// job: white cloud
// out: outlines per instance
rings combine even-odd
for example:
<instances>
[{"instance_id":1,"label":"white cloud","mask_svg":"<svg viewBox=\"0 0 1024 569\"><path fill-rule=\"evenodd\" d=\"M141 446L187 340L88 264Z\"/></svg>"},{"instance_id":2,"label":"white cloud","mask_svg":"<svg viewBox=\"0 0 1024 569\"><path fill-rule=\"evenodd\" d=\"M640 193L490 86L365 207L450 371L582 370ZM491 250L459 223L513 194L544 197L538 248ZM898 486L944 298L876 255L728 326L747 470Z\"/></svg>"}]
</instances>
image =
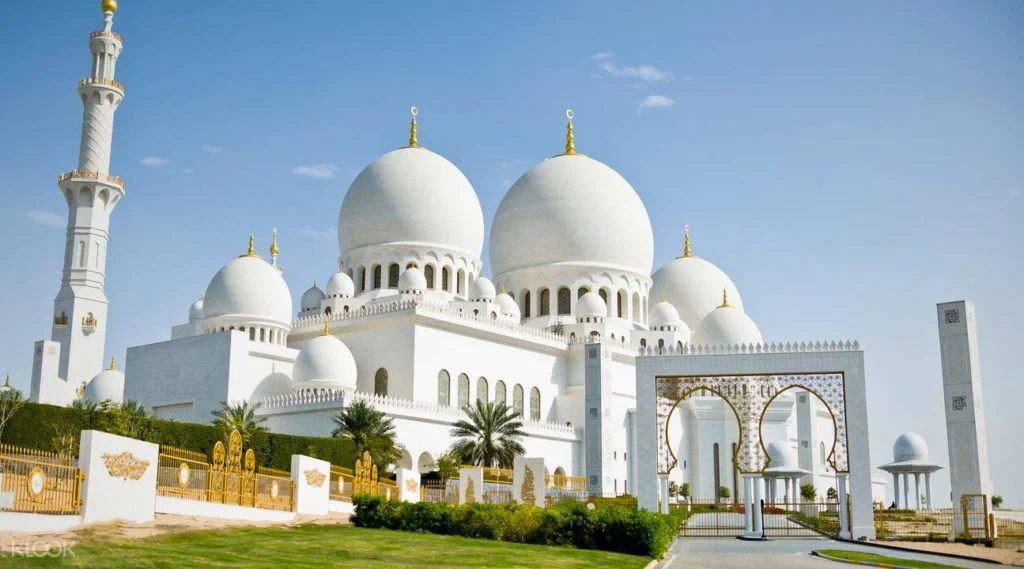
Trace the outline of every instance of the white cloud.
<instances>
[{"instance_id":1,"label":"white cloud","mask_svg":"<svg viewBox=\"0 0 1024 569\"><path fill-rule=\"evenodd\" d=\"M600 52L591 56L590 60L597 62L608 60L613 58L613 53L609 52Z\"/></svg>"},{"instance_id":2,"label":"white cloud","mask_svg":"<svg viewBox=\"0 0 1024 569\"><path fill-rule=\"evenodd\" d=\"M147 156L142 159L141 164L148 167L160 167L168 165L170 162L165 158L157 156Z\"/></svg>"},{"instance_id":3,"label":"white cloud","mask_svg":"<svg viewBox=\"0 0 1024 569\"><path fill-rule=\"evenodd\" d=\"M66 220L64 216L50 212L38 210L29 210L27 213L27 217L34 222L41 225L53 227L64 227L66 224Z\"/></svg>"},{"instance_id":4,"label":"white cloud","mask_svg":"<svg viewBox=\"0 0 1024 569\"><path fill-rule=\"evenodd\" d=\"M291 172L296 175L320 179L331 179L336 177L337 167L329 164L320 164L316 165L304 165L296 167Z\"/></svg>"},{"instance_id":5,"label":"white cloud","mask_svg":"<svg viewBox=\"0 0 1024 569\"><path fill-rule=\"evenodd\" d=\"M639 105L640 109L647 108L669 108L675 106L676 101L673 99L663 95L649 95L643 99Z\"/></svg>"},{"instance_id":6,"label":"white cloud","mask_svg":"<svg viewBox=\"0 0 1024 569\"><path fill-rule=\"evenodd\" d=\"M689 75L684 75L683 78L686 81L695 81L694 77L693 77Z\"/></svg>"},{"instance_id":7,"label":"white cloud","mask_svg":"<svg viewBox=\"0 0 1024 569\"><path fill-rule=\"evenodd\" d=\"M606 52L591 55L591 60L598 65L598 67L608 75L614 77L637 78L643 81L652 82L661 82L671 80L673 76L672 72L665 71L649 64L643 64L632 66L620 66L613 61L613 54Z\"/></svg>"},{"instance_id":8,"label":"white cloud","mask_svg":"<svg viewBox=\"0 0 1024 569\"><path fill-rule=\"evenodd\" d=\"M194 173L194 170L191 168L185 168L181 170L181 173L186 174L190 174Z\"/></svg>"},{"instance_id":9,"label":"white cloud","mask_svg":"<svg viewBox=\"0 0 1024 569\"><path fill-rule=\"evenodd\" d=\"M202 150L208 153L214 154L222 151L224 149L220 146L207 144L202 146Z\"/></svg>"},{"instance_id":10,"label":"white cloud","mask_svg":"<svg viewBox=\"0 0 1024 569\"><path fill-rule=\"evenodd\" d=\"M333 229L317 230L307 226L302 226L297 229L298 236L309 239L318 240L332 240L336 239L336 230Z\"/></svg>"}]
</instances>

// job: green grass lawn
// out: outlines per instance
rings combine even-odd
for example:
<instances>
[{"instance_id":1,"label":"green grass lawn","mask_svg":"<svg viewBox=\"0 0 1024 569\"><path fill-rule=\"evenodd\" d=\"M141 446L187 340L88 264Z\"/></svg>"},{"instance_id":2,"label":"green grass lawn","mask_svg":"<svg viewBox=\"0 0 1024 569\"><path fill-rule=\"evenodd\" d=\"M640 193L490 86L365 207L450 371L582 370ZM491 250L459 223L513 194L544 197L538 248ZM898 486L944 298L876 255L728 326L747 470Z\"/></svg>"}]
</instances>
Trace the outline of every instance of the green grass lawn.
<instances>
[{"instance_id":1,"label":"green grass lawn","mask_svg":"<svg viewBox=\"0 0 1024 569\"><path fill-rule=\"evenodd\" d=\"M924 569L960 569L956 566L885 556L876 554L843 550L819 550L820 553L834 558L857 561L864 561L883 564Z\"/></svg>"},{"instance_id":2,"label":"green grass lawn","mask_svg":"<svg viewBox=\"0 0 1024 569\"><path fill-rule=\"evenodd\" d=\"M649 558L607 552L521 544L447 536L358 528L350 526L304 525L284 528L245 528L177 533L144 539L116 539L88 534L73 549L73 556L62 558L16 558L0 555L0 568L17 567L33 568L50 567L202 569L216 567L256 569L290 567L349 567L361 569L390 568L578 568L589 567L641 569L649 562Z\"/></svg>"}]
</instances>

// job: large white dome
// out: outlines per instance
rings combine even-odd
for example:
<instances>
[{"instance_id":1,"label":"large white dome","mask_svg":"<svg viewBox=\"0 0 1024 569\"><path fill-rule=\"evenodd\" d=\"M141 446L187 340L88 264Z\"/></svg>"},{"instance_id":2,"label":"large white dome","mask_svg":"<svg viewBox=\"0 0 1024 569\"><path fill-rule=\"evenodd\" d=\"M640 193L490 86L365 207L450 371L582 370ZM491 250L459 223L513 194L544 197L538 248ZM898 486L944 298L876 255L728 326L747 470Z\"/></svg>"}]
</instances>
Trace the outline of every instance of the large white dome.
<instances>
[{"instance_id":1,"label":"large white dome","mask_svg":"<svg viewBox=\"0 0 1024 569\"><path fill-rule=\"evenodd\" d=\"M770 459L770 467L784 467L794 468L799 466L796 451L787 443L779 441L775 441L768 444L767 452Z\"/></svg>"},{"instance_id":2,"label":"large white dome","mask_svg":"<svg viewBox=\"0 0 1024 569\"><path fill-rule=\"evenodd\" d=\"M715 265L701 258L694 256L685 256L673 260L660 268L652 277L651 298L663 299L671 303L691 330L696 329L703 318L712 312L720 304L723 288L727 291L730 304L742 310L742 300L736 287L729 277Z\"/></svg>"},{"instance_id":3,"label":"large white dome","mask_svg":"<svg viewBox=\"0 0 1024 569\"><path fill-rule=\"evenodd\" d=\"M296 389L315 387L325 387L355 389L357 384L356 365L354 358L345 344L334 336L326 334L309 341L303 346L295 360L292 376Z\"/></svg>"},{"instance_id":4,"label":"large white dome","mask_svg":"<svg viewBox=\"0 0 1024 569\"><path fill-rule=\"evenodd\" d=\"M759 344L763 343L763 338L759 329L752 319L739 307L728 305L718 307L705 317L698 325L692 335L691 343L697 345L718 345Z\"/></svg>"},{"instance_id":5,"label":"large white dome","mask_svg":"<svg viewBox=\"0 0 1024 569\"><path fill-rule=\"evenodd\" d=\"M513 184L498 207L492 227L490 243L490 262L494 274L499 277L504 273L518 269L559 264L592 266L626 271L646 275L650 274L653 258L653 235L650 221L643 203L630 184L614 170L601 162L579 154L571 154L547 159L527 172Z\"/></svg>"},{"instance_id":6,"label":"large white dome","mask_svg":"<svg viewBox=\"0 0 1024 569\"><path fill-rule=\"evenodd\" d=\"M894 462L915 461L927 462L929 457L929 452L927 443L919 434L910 432L900 435L895 442L893 448Z\"/></svg>"},{"instance_id":7,"label":"large white dome","mask_svg":"<svg viewBox=\"0 0 1024 569\"><path fill-rule=\"evenodd\" d=\"M326 287L326 296L331 298L340 297L350 297L354 295L355 288L353 280L345 272L339 271L333 275L328 281Z\"/></svg>"},{"instance_id":8,"label":"large white dome","mask_svg":"<svg viewBox=\"0 0 1024 569\"><path fill-rule=\"evenodd\" d=\"M310 288L304 292L300 300L300 308L302 312L319 311L321 306L321 303L326 297L323 291L318 286L314 281Z\"/></svg>"},{"instance_id":9,"label":"large white dome","mask_svg":"<svg viewBox=\"0 0 1024 569\"><path fill-rule=\"evenodd\" d=\"M338 219L338 243L342 255L359 247L389 243L426 244L464 252L478 258L482 252L484 233L483 213L477 196L471 184L459 169L440 155L421 147L406 147L389 152L370 163L352 182L340 208Z\"/></svg>"},{"instance_id":10,"label":"large white dome","mask_svg":"<svg viewBox=\"0 0 1024 569\"><path fill-rule=\"evenodd\" d=\"M120 404L123 400L125 377L123 373L115 368L113 360L110 367L97 375L89 381L85 388L83 397L88 400L98 403L108 400L114 403Z\"/></svg>"},{"instance_id":11,"label":"large white dome","mask_svg":"<svg viewBox=\"0 0 1024 569\"><path fill-rule=\"evenodd\" d=\"M224 266L211 280L206 290L203 305L204 325L214 328L222 319L226 324L254 324L271 323L290 329L292 309L291 295L286 283L278 270L259 257L247 255L234 259Z\"/></svg>"}]
</instances>

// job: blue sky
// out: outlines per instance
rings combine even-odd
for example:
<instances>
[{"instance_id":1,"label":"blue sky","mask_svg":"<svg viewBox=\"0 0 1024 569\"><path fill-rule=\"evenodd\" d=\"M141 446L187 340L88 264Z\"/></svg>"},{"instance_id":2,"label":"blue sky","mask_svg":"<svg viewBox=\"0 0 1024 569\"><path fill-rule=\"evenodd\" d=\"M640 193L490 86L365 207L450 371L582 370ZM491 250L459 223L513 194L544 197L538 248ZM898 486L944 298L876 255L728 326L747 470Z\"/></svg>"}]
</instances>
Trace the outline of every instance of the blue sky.
<instances>
[{"instance_id":1,"label":"blue sky","mask_svg":"<svg viewBox=\"0 0 1024 569\"><path fill-rule=\"evenodd\" d=\"M1024 491L1013 487L1015 473L1024 467L1018 434L1024 390L1017 362L1024 310L1024 65L1024 3L1009 0L824 3L817 2L507 3L203 2L123 2L114 24L126 40L117 75L128 91L116 119L112 173L125 177L129 191L112 218L107 279L110 354L122 359L127 346L165 340L220 265L242 252L250 230L265 249L272 226L281 228L281 264L295 298L315 279L324 282L336 266L336 212L349 182L368 161L406 141L409 105L420 108L420 143L452 159L467 175L480 196L488 224L507 186L532 165L562 148L565 107L576 110L577 149L616 168L631 182L647 205L655 231L655 268L680 253L683 224L693 227L694 251L725 269L743 293L744 304L770 341L858 338L866 349L873 463L887 462L897 434L916 430L929 441L934 459L947 463L934 303L968 297L977 303L991 462L996 492L1024 506ZM16 15L0 19L4 137L0 137L0 238L6 326L0 327L0 373L10 373L16 386L28 387L32 341L46 337L62 264L65 210L54 177L76 166L81 114L74 83L89 72L88 34L102 25L97 1L22 2ZM939 475L934 494L948 500L948 478Z\"/></svg>"}]
</instances>

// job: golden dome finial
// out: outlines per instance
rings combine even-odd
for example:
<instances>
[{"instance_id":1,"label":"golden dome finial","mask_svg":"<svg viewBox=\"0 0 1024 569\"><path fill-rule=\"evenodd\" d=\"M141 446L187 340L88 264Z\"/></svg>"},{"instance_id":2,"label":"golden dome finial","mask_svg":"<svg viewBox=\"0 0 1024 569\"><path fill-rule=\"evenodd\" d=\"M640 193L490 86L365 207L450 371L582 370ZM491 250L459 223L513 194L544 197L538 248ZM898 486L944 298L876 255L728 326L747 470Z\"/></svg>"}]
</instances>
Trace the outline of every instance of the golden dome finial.
<instances>
[{"instance_id":1,"label":"golden dome finial","mask_svg":"<svg viewBox=\"0 0 1024 569\"><path fill-rule=\"evenodd\" d=\"M572 155L576 154L574 139L574 127L573 123L574 113L571 109L566 109L565 114L567 119L566 134L566 142L564 155Z\"/></svg>"},{"instance_id":2,"label":"golden dome finial","mask_svg":"<svg viewBox=\"0 0 1024 569\"><path fill-rule=\"evenodd\" d=\"M329 319L326 315L324 318L323 336L327 336L330 335L329 323Z\"/></svg>"},{"instance_id":3,"label":"golden dome finial","mask_svg":"<svg viewBox=\"0 0 1024 569\"><path fill-rule=\"evenodd\" d=\"M101 5L101 9L103 13L108 13L113 14L117 12L118 5L116 0L102 0Z\"/></svg>"},{"instance_id":4,"label":"golden dome finial","mask_svg":"<svg viewBox=\"0 0 1024 569\"><path fill-rule=\"evenodd\" d=\"M718 308L724 308L729 307L731 306L728 301L727 294L727 289L723 287L722 298L722 304L717 307Z\"/></svg>"},{"instance_id":5,"label":"golden dome finial","mask_svg":"<svg viewBox=\"0 0 1024 569\"><path fill-rule=\"evenodd\" d=\"M85 392L86 382L83 381L79 387L77 387L75 391L76 397L80 399L84 397Z\"/></svg>"},{"instance_id":6,"label":"golden dome finial","mask_svg":"<svg viewBox=\"0 0 1024 569\"><path fill-rule=\"evenodd\" d=\"M255 249L255 241L254 234L250 232L247 252L240 257L252 257L256 256Z\"/></svg>"},{"instance_id":7,"label":"golden dome finial","mask_svg":"<svg viewBox=\"0 0 1024 569\"><path fill-rule=\"evenodd\" d=\"M10 377L9 373L5 375L5 380L3 386L4 390L12 388L11 387L10 382Z\"/></svg>"},{"instance_id":8,"label":"golden dome finial","mask_svg":"<svg viewBox=\"0 0 1024 569\"><path fill-rule=\"evenodd\" d=\"M275 226L272 233L272 242L269 250L271 255L274 256L278 255L279 251L278 242L278 231Z\"/></svg>"},{"instance_id":9,"label":"golden dome finial","mask_svg":"<svg viewBox=\"0 0 1024 569\"><path fill-rule=\"evenodd\" d=\"M414 106L410 108L411 117L409 143L407 147L414 148L418 147L417 119L418 111L417 107Z\"/></svg>"},{"instance_id":10,"label":"golden dome finial","mask_svg":"<svg viewBox=\"0 0 1024 569\"><path fill-rule=\"evenodd\" d=\"M110 362L108 369L109 370L116 370L116 361L114 356L112 356Z\"/></svg>"},{"instance_id":11,"label":"golden dome finial","mask_svg":"<svg viewBox=\"0 0 1024 569\"><path fill-rule=\"evenodd\" d=\"M684 248L683 257L691 257L692 255L690 233L690 227L687 223L684 227L684 231L685 235L684 240Z\"/></svg>"}]
</instances>

